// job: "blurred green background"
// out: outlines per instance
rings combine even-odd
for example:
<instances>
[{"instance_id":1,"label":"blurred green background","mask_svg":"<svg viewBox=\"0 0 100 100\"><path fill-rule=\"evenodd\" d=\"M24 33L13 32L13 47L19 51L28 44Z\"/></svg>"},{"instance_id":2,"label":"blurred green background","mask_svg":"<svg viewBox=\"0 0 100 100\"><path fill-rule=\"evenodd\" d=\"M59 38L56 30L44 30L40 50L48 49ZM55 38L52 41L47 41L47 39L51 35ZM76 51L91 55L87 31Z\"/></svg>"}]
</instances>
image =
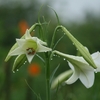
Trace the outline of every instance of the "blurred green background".
<instances>
[{"instance_id":1,"label":"blurred green background","mask_svg":"<svg viewBox=\"0 0 100 100\"><path fill-rule=\"evenodd\" d=\"M13 72L12 74L12 67L14 59L14 57L9 61L5 64L4 60L9 50L14 43L16 38L20 38L24 33L26 28L28 28L32 25L37 22L38 17L38 13L41 5L44 4L43 8L41 12L41 16L44 16L47 22L51 21L50 22L49 27L47 31L48 41L50 43L53 32L57 24L57 21L53 11L48 7L46 6L50 4L51 8L53 3L53 5L54 5L52 0L51 1L49 0L45 2L45 0L0 0L0 100L37 100L35 94L33 93L35 92L43 99L41 100L46 100L45 91L45 69L43 65L43 64L39 58L35 56L35 57L31 65L27 64L20 68L20 70L14 74ZM77 19L73 21L67 19L67 16L62 22L61 14L60 16L60 12L57 12L62 25L64 25L80 42L88 48L91 54L96 51L100 51L100 14L97 14L91 11L92 12L85 11L84 15L85 17L83 20ZM95 100L100 100L100 73L96 73L94 85L90 89L86 89L80 81L78 81L71 85L67 85L63 84L59 87L58 91L52 90L52 100L90 100L88 99ZM68 38L64 36L64 37L59 43L56 48L56 49L65 53L67 53L77 55L77 51ZM68 69L67 62L62 59L64 58L60 58L54 57L52 61L51 62L51 74L60 62L60 66L55 75L56 77L60 73ZM60 30L56 35L55 42L62 36L62 32ZM69 10L62 7L62 11L66 13L67 14L66 10ZM29 86L33 89L35 91L34 92L30 89ZM74 17L74 14L71 15ZM28 86L27 83L30 85ZM68 6L68 4L65 5ZM63 7L63 5L60 6ZM35 34L35 32L32 33ZM78 1L77 4L78 6Z\"/></svg>"}]
</instances>

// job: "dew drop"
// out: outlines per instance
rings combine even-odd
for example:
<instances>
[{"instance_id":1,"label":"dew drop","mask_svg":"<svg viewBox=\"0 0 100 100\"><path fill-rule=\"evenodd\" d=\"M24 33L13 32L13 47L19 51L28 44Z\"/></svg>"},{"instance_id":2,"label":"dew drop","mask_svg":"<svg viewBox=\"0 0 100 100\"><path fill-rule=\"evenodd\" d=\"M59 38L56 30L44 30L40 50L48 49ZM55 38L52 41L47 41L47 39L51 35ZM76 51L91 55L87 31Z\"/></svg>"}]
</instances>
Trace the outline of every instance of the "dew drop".
<instances>
[{"instance_id":1,"label":"dew drop","mask_svg":"<svg viewBox=\"0 0 100 100\"><path fill-rule=\"evenodd\" d=\"M12 72L15 73L15 71Z\"/></svg>"},{"instance_id":2,"label":"dew drop","mask_svg":"<svg viewBox=\"0 0 100 100\"><path fill-rule=\"evenodd\" d=\"M53 58L50 59L53 60Z\"/></svg>"},{"instance_id":3,"label":"dew drop","mask_svg":"<svg viewBox=\"0 0 100 100\"><path fill-rule=\"evenodd\" d=\"M94 72L97 73L97 69L94 69Z\"/></svg>"},{"instance_id":4,"label":"dew drop","mask_svg":"<svg viewBox=\"0 0 100 100\"><path fill-rule=\"evenodd\" d=\"M27 62L22 63L25 65L26 63Z\"/></svg>"},{"instance_id":5,"label":"dew drop","mask_svg":"<svg viewBox=\"0 0 100 100\"><path fill-rule=\"evenodd\" d=\"M63 60L66 60L66 58L63 58Z\"/></svg>"},{"instance_id":6,"label":"dew drop","mask_svg":"<svg viewBox=\"0 0 100 100\"><path fill-rule=\"evenodd\" d=\"M26 61L23 63L26 64L28 62Z\"/></svg>"},{"instance_id":7,"label":"dew drop","mask_svg":"<svg viewBox=\"0 0 100 100\"><path fill-rule=\"evenodd\" d=\"M75 44L73 43L72 43L73 45Z\"/></svg>"},{"instance_id":8,"label":"dew drop","mask_svg":"<svg viewBox=\"0 0 100 100\"><path fill-rule=\"evenodd\" d=\"M78 50L77 48L76 50Z\"/></svg>"},{"instance_id":9,"label":"dew drop","mask_svg":"<svg viewBox=\"0 0 100 100\"><path fill-rule=\"evenodd\" d=\"M26 63L27 63L27 61L23 62Z\"/></svg>"},{"instance_id":10,"label":"dew drop","mask_svg":"<svg viewBox=\"0 0 100 100\"><path fill-rule=\"evenodd\" d=\"M18 71L19 71L19 69L15 70Z\"/></svg>"},{"instance_id":11,"label":"dew drop","mask_svg":"<svg viewBox=\"0 0 100 100\"><path fill-rule=\"evenodd\" d=\"M65 36L65 33L64 34Z\"/></svg>"},{"instance_id":12,"label":"dew drop","mask_svg":"<svg viewBox=\"0 0 100 100\"><path fill-rule=\"evenodd\" d=\"M53 56L56 56L54 53Z\"/></svg>"}]
</instances>

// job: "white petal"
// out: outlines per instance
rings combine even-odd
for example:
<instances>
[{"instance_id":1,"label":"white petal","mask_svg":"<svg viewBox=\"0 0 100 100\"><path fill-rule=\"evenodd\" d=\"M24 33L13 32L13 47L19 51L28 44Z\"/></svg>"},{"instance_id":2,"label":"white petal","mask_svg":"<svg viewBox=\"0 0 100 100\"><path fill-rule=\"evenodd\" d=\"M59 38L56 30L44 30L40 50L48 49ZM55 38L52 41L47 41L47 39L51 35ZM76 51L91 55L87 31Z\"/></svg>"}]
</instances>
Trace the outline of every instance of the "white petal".
<instances>
[{"instance_id":1,"label":"white petal","mask_svg":"<svg viewBox=\"0 0 100 100\"><path fill-rule=\"evenodd\" d=\"M28 60L30 64L32 60L35 55L34 53L34 55L30 55L26 54L27 60L28 58Z\"/></svg>"},{"instance_id":2,"label":"white petal","mask_svg":"<svg viewBox=\"0 0 100 100\"><path fill-rule=\"evenodd\" d=\"M89 88L93 85L94 81L94 70L90 65L82 63L83 62L79 62L78 65L80 72L79 78L84 85L88 88ZM76 65L76 67L77 67L77 66Z\"/></svg>"},{"instance_id":3,"label":"white petal","mask_svg":"<svg viewBox=\"0 0 100 100\"><path fill-rule=\"evenodd\" d=\"M31 37L29 30L27 29L25 33L25 39L30 39Z\"/></svg>"},{"instance_id":4,"label":"white petal","mask_svg":"<svg viewBox=\"0 0 100 100\"><path fill-rule=\"evenodd\" d=\"M26 40L24 39L16 39L17 42L19 46L24 45Z\"/></svg>"},{"instance_id":5,"label":"white petal","mask_svg":"<svg viewBox=\"0 0 100 100\"><path fill-rule=\"evenodd\" d=\"M37 40L38 40L40 44L45 45L47 45L47 43L37 38Z\"/></svg>"},{"instance_id":6,"label":"white petal","mask_svg":"<svg viewBox=\"0 0 100 100\"><path fill-rule=\"evenodd\" d=\"M66 81L69 82L70 81L70 83L69 84L74 83L79 78L83 84L85 85L87 88L90 88L93 85L94 82L94 69L86 63L86 64L82 62L79 62L79 61L77 62L77 59L76 62L74 61L73 65L74 64L74 66L71 64L70 62L69 65L71 69L73 70L73 75L69 78L69 80ZM71 80L71 81L70 80Z\"/></svg>"},{"instance_id":7,"label":"white petal","mask_svg":"<svg viewBox=\"0 0 100 100\"><path fill-rule=\"evenodd\" d=\"M21 48L23 47L19 47L15 49L8 54L11 55L18 55L25 54L25 51Z\"/></svg>"},{"instance_id":8,"label":"white petal","mask_svg":"<svg viewBox=\"0 0 100 100\"><path fill-rule=\"evenodd\" d=\"M86 64L87 63L88 64L84 59L83 57L70 55L66 54L63 54L62 52L62 56L67 57L69 59L71 59L75 61L85 63Z\"/></svg>"},{"instance_id":9,"label":"white petal","mask_svg":"<svg viewBox=\"0 0 100 100\"><path fill-rule=\"evenodd\" d=\"M73 65L69 62L68 63L69 65L73 71L73 73L71 77L66 81L65 82L65 83L70 84L74 83L78 78L79 76L79 72L77 68L75 69Z\"/></svg>"},{"instance_id":10,"label":"white petal","mask_svg":"<svg viewBox=\"0 0 100 100\"><path fill-rule=\"evenodd\" d=\"M100 52L96 52L91 55L97 67L96 72L100 72Z\"/></svg>"},{"instance_id":11,"label":"white petal","mask_svg":"<svg viewBox=\"0 0 100 100\"><path fill-rule=\"evenodd\" d=\"M44 46L38 43L37 46L38 46L36 51L39 52L43 52L52 51L52 49Z\"/></svg>"},{"instance_id":12,"label":"white petal","mask_svg":"<svg viewBox=\"0 0 100 100\"><path fill-rule=\"evenodd\" d=\"M47 45L47 43L41 40L36 37L32 37L33 40L43 45Z\"/></svg>"},{"instance_id":13,"label":"white petal","mask_svg":"<svg viewBox=\"0 0 100 100\"><path fill-rule=\"evenodd\" d=\"M88 88L89 88L93 85L94 81L94 72L92 71L86 70L83 72L81 72L79 78L84 85Z\"/></svg>"},{"instance_id":14,"label":"white petal","mask_svg":"<svg viewBox=\"0 0 100 100\"><path fill-rule=\"evenodd\" d=\"M99 53L99 51L96 52L92 54L91 55L93 59L96 59L98 57Z\"/></svg>"}]
</instances>

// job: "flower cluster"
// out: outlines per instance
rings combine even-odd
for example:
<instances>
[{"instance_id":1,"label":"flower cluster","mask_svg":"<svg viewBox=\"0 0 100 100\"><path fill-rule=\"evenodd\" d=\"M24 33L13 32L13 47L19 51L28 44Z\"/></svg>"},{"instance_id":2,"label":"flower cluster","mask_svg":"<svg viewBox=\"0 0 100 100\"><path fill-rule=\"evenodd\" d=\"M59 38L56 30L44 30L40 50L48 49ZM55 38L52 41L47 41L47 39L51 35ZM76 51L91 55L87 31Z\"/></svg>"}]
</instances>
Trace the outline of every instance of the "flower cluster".
<instances>
[{"instance_id":1,"label":"flower cluster","mask_svg":"<svg viewBox=\"0 0 100 100\"><path fill-rule=\"evenodd\" d=\"M87 48L81 44L77 39L72 36L66 28L62 26L59 26L55 29L60 28L64 31L64 32L74 44L78 50L81 54L83 56L77 56L65 54L55 50L53 52L52 49L50 49L54 47L52 47L53 42L52 40L51 42L51 48L48 47L47 48L47 43L43 41L36 37L32 37L30 34L30 31L27 29L24 35L20 39L16 39L16 43L15 44L11 49L8 54L5 60L6 61L8 61L10 57L17 55L17 56L14 62L13 69L12 68L13 72L14 72L20 68L23 64L24 63L27 61L30 63L32 62L32 60L37 52L45 52L52 51L52 52L48 53L47 55L47 52L45 58L46 56L45 63L47 60L47 72L49 67L48 63L49 64L50 64L49 61L54 53L60 56L62 56L67 59L70 70L66 71L65 72L60 74L52 83L51 88L55 88L58 84L64 82L68 84L72 84L73 83L79 79L84 84L86 88L90 88L93 85L95 77L94 73L96 72L100 72L100 62L99 64L100 58L100 54L99 52L95 52L91 56ZM32 30L33 27L29 29ZM47 75L47 77L49 76L51 75ZM54 39L54 35L53 38L53 39Z\"/></svg>"}]
</instances>

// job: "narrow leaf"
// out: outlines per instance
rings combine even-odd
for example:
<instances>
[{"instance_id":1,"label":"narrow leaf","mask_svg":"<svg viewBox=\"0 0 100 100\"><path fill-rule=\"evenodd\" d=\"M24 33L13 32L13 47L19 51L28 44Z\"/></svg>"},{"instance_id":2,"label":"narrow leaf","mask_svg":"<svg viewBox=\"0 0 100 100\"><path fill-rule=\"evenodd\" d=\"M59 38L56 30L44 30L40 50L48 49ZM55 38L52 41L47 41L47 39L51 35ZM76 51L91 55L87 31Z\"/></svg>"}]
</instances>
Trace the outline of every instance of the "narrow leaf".
<instances>
[{"instance_id":1,"label":"narrow leaf","mask_svg":"<svg viewBox=\"0 0 100 100\"><path fill-rule=\"evenodd\" d=\"M50 80L50 84L52 81L54 76L60 65L60 63L54 70L52 74Z\"/></svg>"}]
</instances>

